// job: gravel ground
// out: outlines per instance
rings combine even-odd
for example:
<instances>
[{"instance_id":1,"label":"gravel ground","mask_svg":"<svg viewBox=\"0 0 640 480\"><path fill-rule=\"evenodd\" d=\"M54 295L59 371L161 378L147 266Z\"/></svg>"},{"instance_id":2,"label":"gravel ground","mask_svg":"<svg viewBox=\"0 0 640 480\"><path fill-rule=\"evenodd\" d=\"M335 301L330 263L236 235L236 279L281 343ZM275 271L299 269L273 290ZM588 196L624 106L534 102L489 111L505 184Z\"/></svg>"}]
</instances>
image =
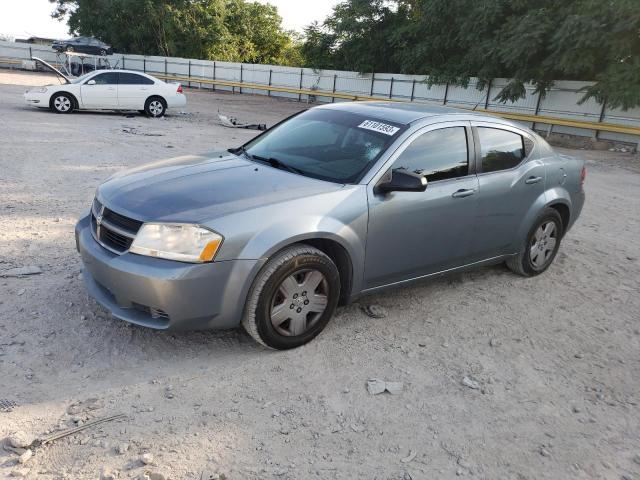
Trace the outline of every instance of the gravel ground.
<instances>
[{"instance_id":1,"label":"gravel ground","mask_svg":"<svg viewBox=\"0 0 640 480\"><path fill-rule=\"evenodd\" d=\"M306 105L256 96L189 92L186 113L175 112L161 120L110 113L55 114L23 106L20 85L0 85L0 271L34 265L43 273L19 278L0 278L0 439L18 430L37 436L121 412L127 416L38 448L32 458L18 464L16 451L0 447L0 476L17 475L45 479L144 478L144 471L175 479L305 479L444 479L462 476L493 479L640 479L640 246L640 163L636 155L609 152L569 151L588 160L587 203L581 218L565 239L555 263L545 274L529 280L518 277L497 265L369 297L361 303L342 308L323 334L310 344L290 352L272 352L257 346L243 331L166 333L135 327L111 318L87 297L80 278L81 263L74 246L73 225L80 212L88 208L97 184L118 170L158 159L238 145L256 132L229 130L215 124L216 110L244 119L272 124ZM372 377L405 383L400 394L369 395L365 383ZM360 309L370 303L387 310L384 319L369 318ZM4 73L0 81L27 84L21 75ZM2 400L15 402L15 408L2 410Z\"/></svg>"}]
</instances>

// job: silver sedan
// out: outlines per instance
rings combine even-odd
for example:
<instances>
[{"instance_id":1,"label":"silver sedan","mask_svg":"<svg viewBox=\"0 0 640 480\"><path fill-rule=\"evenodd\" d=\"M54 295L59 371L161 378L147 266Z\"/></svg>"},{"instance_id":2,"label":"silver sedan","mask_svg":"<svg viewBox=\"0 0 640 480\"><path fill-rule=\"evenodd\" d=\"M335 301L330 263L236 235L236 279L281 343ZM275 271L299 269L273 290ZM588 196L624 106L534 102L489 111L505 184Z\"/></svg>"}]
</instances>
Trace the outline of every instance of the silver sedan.
<instances>
[{"instance_id":1,"label":"silver sedan","mask_svg":"<svg viewBox=\"0 0 640 480\"><path fill-rule=\"evenodd\" d=\"M584 202L585 167L582 160L559 155L534 131L494 117L450 108L384 102L338 103L314 108L289 118L240 147L221 152L161 162L118 174L99 186L91 209L76 225L77 246L84 263L84 278L90 294L117 318L156 329L234 328L240 324L259 342L275 349L293 348L312 340L327 324L338 306L387 288L475 266L505 262L513 272L526 276L540 275L553 263L563 237L579 216Z\"/></svg>"}]
</instances>

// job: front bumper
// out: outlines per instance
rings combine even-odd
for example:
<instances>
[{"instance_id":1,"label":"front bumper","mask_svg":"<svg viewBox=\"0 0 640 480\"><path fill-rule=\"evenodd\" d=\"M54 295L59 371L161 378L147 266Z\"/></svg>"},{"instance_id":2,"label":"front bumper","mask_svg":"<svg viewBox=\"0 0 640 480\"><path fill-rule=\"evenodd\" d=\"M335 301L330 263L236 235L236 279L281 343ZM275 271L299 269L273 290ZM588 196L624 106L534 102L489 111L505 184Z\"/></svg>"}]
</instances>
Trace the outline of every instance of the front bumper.
<instances>
[{"instance_id":1,"label":"front bumper","mask_svg":"<svg viewBox=\"0 0 640 480\"><path fill-rule=\"evenodd\" d=\"M263 263L259 260L237 260L198 264L192 264L148 257L127 253L120 255L109 252L98 244L91 234L89 216L85 216L76 224L76 243L84 265L83 276L89 294L115 317L135 324L158 329L195 329L234 328L240 324L246 297L252 280Z\"/></svg>"},{"instance_id":2,"label":"front bumper","mask_svg":"<svg viewBox=\"0 0 640 480\"><path fill-rule=\"evenodd\" d=\"M49 97L47 93L39 93L28 91L24 93L23 97L26 103L29 105L40 107L49 107L48 101Z\"/></svg>"}]
</instances>

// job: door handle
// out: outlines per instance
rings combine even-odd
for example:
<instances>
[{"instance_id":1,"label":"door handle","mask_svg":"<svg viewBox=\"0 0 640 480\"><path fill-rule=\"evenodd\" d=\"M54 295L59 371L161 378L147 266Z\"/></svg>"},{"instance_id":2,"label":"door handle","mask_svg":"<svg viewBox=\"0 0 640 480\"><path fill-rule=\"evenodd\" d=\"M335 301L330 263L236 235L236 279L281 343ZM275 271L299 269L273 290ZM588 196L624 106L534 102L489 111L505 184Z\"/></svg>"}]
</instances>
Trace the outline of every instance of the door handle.
<instances>
[{"instance_id":1,"label":"door handle","mask_svg":"<svg viewBox=\"0 0 640 480\"><path fill-rule=\"evenodd\" d=\"M526 184L535 184L541 181L542 179L542 177L538 176L532 176L528 178L525 181Z\"/></svg>"},{"instance_id":2,"label":"door handle","mask_svg":"<svg viewBox=\"0 0 640 480\"><path fill-rule=\"evenodd\" d=\"M452 194L453 199L454 198L462 198L470 196L474 194L475 193L475 189L460 189Z\"/></svg>"}]
</instances>

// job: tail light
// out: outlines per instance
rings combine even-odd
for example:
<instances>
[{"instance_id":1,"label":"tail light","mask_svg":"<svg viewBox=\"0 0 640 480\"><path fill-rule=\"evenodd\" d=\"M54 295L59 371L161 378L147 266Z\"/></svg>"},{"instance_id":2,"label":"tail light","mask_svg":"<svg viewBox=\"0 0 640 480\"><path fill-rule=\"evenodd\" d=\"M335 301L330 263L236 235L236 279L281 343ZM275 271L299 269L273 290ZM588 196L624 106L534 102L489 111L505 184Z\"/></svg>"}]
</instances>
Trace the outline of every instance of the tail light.
<instances>
[{"instance_id":1,"label":"tail light","mask_svg":"<svg viewBox=\"0 0 640 480\"><path fill-rule=\"evenodd\" d=\"M177 93L183 93L183 89L181 84L179 84L177 89Z\"/></svg>"},{"instance_id":2,"label":"tail light","mask_svg":"<svg viewBox=\"0 0 640 480\"><path fill-rule=\"evenodd\" d=\"M583 165L580 176L580 182L581 186L583 186L585 182L586 176L586 166Z\"/></svg>"}]
</instances>

